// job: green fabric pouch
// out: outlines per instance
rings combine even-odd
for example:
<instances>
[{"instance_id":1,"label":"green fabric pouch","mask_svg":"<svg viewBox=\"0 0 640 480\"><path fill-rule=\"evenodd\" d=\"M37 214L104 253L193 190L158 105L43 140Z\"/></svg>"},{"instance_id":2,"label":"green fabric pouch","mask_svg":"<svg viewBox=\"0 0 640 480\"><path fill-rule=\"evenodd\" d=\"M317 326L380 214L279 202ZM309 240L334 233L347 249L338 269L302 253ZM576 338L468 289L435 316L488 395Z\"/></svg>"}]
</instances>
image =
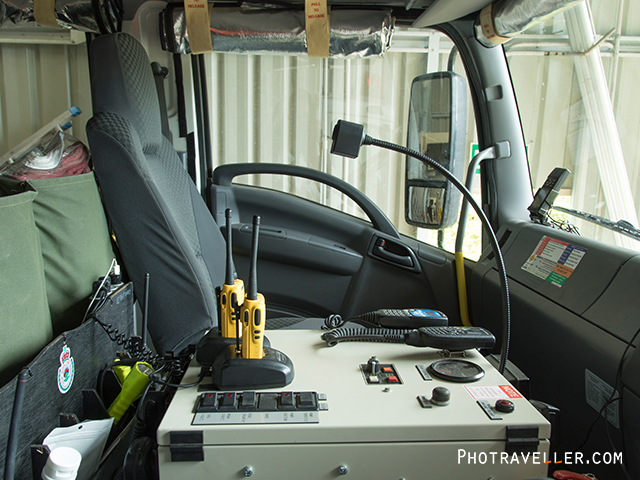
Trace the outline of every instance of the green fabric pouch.
<instances>
[{"instance_id":1,"label":"green fabric pouch","mask_svg":"<svg viewBox=\"0 0 640 480\"><path fill-rule=\"evenodd\" d=\"M32 205L37 194L28 184L13 182L9 185L0 182L0 323L2 330L0 337L0 385L11 379L53 338L51 322L47 299L39 233L35 223Z\"/></svg>"},{"instance_id":2,"label":"green fabric pouch","mask_svg":"<svg viewBox=\"0 0 640 480\"><path fill-rule=\"evenodd\" d=\"M29 182L39 193L33 203L34 218L40 234L46 284L46 288L54 334L58 335L64 331L73 329L81 323L91 295L93 282L107 273L114 256L106 219L98 189L93 172L85 174L47 179L30 180Z\"/></svg>"}]
</instances>

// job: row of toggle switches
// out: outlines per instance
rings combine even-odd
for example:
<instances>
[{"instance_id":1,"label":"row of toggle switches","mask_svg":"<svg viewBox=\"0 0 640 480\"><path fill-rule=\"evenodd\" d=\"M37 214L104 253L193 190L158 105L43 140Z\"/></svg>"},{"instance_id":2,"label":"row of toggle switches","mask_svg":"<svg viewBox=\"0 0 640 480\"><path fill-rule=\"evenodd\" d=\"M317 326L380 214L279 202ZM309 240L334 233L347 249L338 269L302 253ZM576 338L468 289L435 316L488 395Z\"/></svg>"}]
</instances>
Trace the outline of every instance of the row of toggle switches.
<instances>
[{"instance_id":1,"label":"row of toggle switches","mask_svg":"<svg viewBox=\"0 0 640 480\"><path fill-rule=\"evenodd\" d=\"M253 412L299 411L317 411L323 409L319 402L326 401L326 395L313 392L265 392L245 391L243 392L205 392L199 396L196 406L196 413L213 412L234 412L238 411Z\"/></svg>"}]
</instances>

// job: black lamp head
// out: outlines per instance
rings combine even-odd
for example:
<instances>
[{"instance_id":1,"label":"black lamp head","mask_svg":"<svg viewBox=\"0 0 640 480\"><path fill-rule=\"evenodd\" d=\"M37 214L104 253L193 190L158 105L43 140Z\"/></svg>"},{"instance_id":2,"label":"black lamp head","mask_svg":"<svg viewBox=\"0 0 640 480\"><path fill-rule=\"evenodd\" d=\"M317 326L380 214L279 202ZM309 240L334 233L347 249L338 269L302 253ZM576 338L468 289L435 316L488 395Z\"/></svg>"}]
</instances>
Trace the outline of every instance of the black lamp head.
<instances>
[{"instance_id":1,"label":"black lamp head","mask_svg":"<svg viewBox=\"0 0 640 480\"><path fill-rule=\"evenodd\" d=\"M332 144L330 153L351 158L357 158L359 154L359 151L365 139L364 126L359 124L348 122L340 119L335 126L332 135Z\"/></svg>"}]
</instances>

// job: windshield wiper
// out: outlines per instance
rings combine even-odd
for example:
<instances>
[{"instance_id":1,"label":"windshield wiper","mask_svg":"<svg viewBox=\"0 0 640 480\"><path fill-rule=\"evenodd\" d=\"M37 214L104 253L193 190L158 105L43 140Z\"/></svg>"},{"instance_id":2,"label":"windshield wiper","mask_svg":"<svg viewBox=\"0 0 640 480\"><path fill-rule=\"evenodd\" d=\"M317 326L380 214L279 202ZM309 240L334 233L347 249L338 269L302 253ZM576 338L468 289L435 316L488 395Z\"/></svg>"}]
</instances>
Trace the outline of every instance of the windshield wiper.
<instances>
[{"instance_id":1,"label":"windshield wiper","mask_svg":"<svg viewBox=\"0 0 640 480\"><path fill-rule=\"evenodd\" d=\"M610 230L627 236L636 240L640 241L640 230L636 228L629 222L625 220L618 220L617 222L592 214L576 210L566 208L554 205L552 205L551 208L558 211L581 218L590 222L591 223L601 226Z\"/></svg>"}]
</instances>

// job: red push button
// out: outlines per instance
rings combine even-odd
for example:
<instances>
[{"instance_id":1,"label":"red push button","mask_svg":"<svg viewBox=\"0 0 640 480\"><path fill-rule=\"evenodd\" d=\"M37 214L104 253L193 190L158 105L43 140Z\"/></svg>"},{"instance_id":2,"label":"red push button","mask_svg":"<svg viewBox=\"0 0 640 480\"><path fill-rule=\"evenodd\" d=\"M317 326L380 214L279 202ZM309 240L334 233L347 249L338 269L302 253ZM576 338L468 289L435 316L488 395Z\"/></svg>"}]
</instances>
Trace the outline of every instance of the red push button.
<instances>
[{"instance_id":1,"label":"red push button","mask_svg":"<svg viewBox=\"0 0 640 480\"><path fill-rule=\"evenodd\" d=\"M398 383L398 379L397 377L392 375L392 376L387 377L388 382L391 383Z\"/></svg>"},{"instance_id":2,"label":"red push button","mask_svg":"<svg viewBox=\"0 0 640 480\"><path fill-rule=\"evenodd\" d=\"M214 393L208 393L203 395L202 402L201 401L202 406L211 407L211 406L215 407L216 405L217 395Z\"/></svg>"}]
</instances>

